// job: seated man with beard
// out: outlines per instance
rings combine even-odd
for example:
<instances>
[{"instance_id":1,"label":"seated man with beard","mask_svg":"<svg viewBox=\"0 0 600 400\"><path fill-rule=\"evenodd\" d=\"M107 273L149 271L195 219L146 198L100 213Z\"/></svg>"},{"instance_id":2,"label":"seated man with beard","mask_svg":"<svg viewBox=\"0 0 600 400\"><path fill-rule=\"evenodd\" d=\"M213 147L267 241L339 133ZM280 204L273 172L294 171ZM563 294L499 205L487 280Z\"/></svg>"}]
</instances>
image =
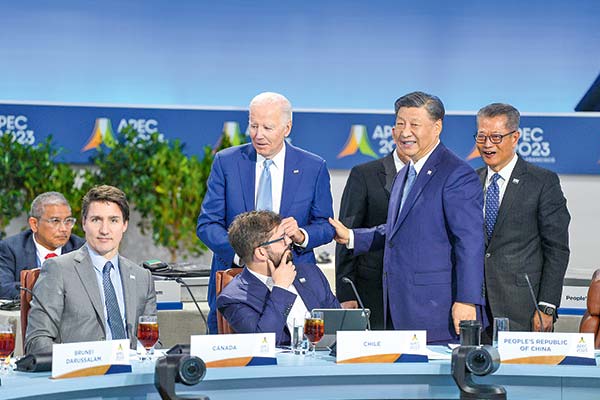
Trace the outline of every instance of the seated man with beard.
<instances>
[{"instance_id":1,"label":"seated man with beard","mask_svg":"<svg viewBox=\"0 0 600 400\"><path fill-rule=\"evenodd\" d=\"M340 308L339 302L334 295L324 274L315 264L293 265L291 249L292 240L284 233L281 216L271 211L252 211L238 215L232 223L228 231L229 242L245 265L244 270L233 279L223 290L217 299L217 307L232 328L238 333L275 332L277 345L285 345L290 343L290 333L293 327L294 319L303 320L307 311L317 308Z\"/></svg>"}]
</instances>

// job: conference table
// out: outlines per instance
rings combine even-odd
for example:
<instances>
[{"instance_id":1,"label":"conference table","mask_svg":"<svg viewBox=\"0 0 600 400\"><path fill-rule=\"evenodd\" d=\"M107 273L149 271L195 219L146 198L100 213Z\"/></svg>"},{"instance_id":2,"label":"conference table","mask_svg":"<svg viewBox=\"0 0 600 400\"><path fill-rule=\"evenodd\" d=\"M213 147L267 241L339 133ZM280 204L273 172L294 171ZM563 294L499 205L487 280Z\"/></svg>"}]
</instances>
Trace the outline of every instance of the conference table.
<instances>
[{"instance_id":1,"label":"conference table","mask_svg":"<svg viewBox=\"0 0 600 400\"><path fill-rule=\"evenodd\" d=\"M432 360L426 363L366 364L336 364L335 359L322 350L315 357L298 355L282 352L277 355L277 365L244 367L210 368L201 382L194 386L177 385L177 394L187 398L203 395L214 399L308 399L368 399L379 398L422 399L459 399L459 392L452 378L450 360ZM132 373L117 374L102 376L56 380L50 379L50 373L29 373L17 372L1 377L0 399L160 399L154 385L154 366L152 362L139 363L134 361ZM502 365L494 375L474 378L477 383L498 384L506 387L508 399L572 399L583 400L600 398L600 368L593 366ZM444 347L431 347L437 353L448 353Z\"/></svg>"}]
</instances>

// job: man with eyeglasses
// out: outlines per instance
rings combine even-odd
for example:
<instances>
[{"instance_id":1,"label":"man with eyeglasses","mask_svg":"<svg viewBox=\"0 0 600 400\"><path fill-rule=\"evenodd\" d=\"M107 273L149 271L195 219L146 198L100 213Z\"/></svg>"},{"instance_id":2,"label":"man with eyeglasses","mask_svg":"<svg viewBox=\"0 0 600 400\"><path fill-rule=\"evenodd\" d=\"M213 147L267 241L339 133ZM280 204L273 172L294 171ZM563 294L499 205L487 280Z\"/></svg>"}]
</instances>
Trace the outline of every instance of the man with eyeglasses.
<instances>
[{"instance_id":1,"label":"man with eyeglasses","mask_svg":"<svg viewBox=\"0 0 600 400\"><path fill-rule=\"evenodd\" d=\"M156 315L156 295L151 272L119 254L119 246L128 227L130 210L125 193L114 186L102 185L91 188L82 199L82 225L87 243L79 249L63 256L49 259L45 264L33 289L35 295L28 318L25 342L26 354L33 354L51 352L53 343L66 343L107 340L131 339L130 344L135 349L139 316Z\"/></svg>"},{"instance_id":2,"label":"man with eyeglasses","mask_svg":"<svg viewBox=\"0 0 600 400\"><path fill-rule=\"evenodd\" d=\"M239 274L225 287L217 298L218 309L236 333L275 332L277 345L285 345L290 343L294 320L304 320L305 313L315 308L340 308L340 304L332 292L328 282L321 270L313 263L294 264L291 250L292 240L285 232L285 224L279 215L271 211L262 211L245 212L237 216L229 227L228 234L230 244L246 266L244 270Z\"/></svg>"},{"instance_id":3,"label":"man with eyeglasses","mask_svg":"<svg viewBox=\"0 0 600 400\"><path fill-rule=\"evenodd\" d=\"M511 331L552 331L556 316L556 310L560 304L563 282L569 259L568 229L570 217L557 174L526 162L516 154L519 137L520 112L509 104L494 103L481 108L477 115L477 131L474 137L481 157L487 166L477 170L485 192L485 202L484 206L486 246L485 257L485 274L488 316L490 320L494 317L509 317ZM542 326L531 300L525 273L531 281L541 314ZM492 325L486 333L491 338Z\"/></svg>"},{"instance_id":4,"label":"man with eyeglasses","mask_svg":"<svg viewBox=\"0 0 600 400\"><path fill-rule=\"evenodd\" d=\"M71 233L72 229L77 220L72 215L70 205L62 194L57 192L47 192L39 195L32 201L28 223L31 228L0 242L0 298L7 299L13 299L19 296L16 285L20 280L20 274L22 270L40 267L46 259L58 256L80 248L85 243L83 239Z\"/></svg>"}]
</instances>

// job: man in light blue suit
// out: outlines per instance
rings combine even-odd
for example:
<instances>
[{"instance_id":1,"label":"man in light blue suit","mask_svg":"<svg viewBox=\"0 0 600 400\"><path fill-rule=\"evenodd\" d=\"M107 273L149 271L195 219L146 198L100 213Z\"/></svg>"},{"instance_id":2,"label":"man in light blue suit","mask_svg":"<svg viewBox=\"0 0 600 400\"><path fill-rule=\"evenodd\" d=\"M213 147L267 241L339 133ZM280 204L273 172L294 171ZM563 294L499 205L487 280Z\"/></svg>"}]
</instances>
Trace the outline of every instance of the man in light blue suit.
<instances>
[{"instance_id":1,"label":"man in light blue suit","mask_svg":"<svg viewBox=\"0 0 600 400\"><path fill-rule=\"evenodd\" d=\"M295 325L294 321L303 321L306 313L315 308L341 308L330 288L328 281L316 264L292 261L291 250L291 239L285 234L281 218L271 211L252 211L238 215L229 228L229 239L232 246L243 261L245 268L223 290L217 299L218 309L236 333L244 333L275 332L277 345L285 345L290 343L290 333Z\"/></svg>"},{"instance_id":2,"label":"man in light blue suit","mask_svg":"<svg viewBox=\"0 0 600 400\"><path fill-rule=\"evenodd\" d=\"M460 320L480 319L484 299L483 272L484 242L482 209L483 196L480 182L474 170L444 146L439 140L445 110L439 98L422 92L413 92L396 100L396 117L395 134L399 134L399 147L412 160L398 174L393 185L386 224L374 228L349 230L336 220L330 220L336 228L336 241L353 249L356 254L384 248L383 286L386 327L390 329L426 329L428 343L457 342Z\"/></svg>"},{"instance_id":3,"label":"man in light blue suit","mask_svg":"<svg viewBox=\"0 0 600 400\"><path fill-rule=\"evenodd\" d=\"M208 323L210 333L217 333L215 298L215 277L216 271L242 265L228 241L227 229L237 214L258 209L272 210L283 217L282 224L287 236L292 239L294 256L298 263L316 263L313 249L331 241L334 235L334 230L327 221L333 214L329 174L324 159L286 143L285 138L290 134L292 126L292 109L290 103L283 95L267 92L258 95L251 101L249 109L249 130L252 143L223 150L216 155L208 181L207 190L198 219L197 236L214 252L208 291L209 312Z\"/></svg>"}]
</instances>

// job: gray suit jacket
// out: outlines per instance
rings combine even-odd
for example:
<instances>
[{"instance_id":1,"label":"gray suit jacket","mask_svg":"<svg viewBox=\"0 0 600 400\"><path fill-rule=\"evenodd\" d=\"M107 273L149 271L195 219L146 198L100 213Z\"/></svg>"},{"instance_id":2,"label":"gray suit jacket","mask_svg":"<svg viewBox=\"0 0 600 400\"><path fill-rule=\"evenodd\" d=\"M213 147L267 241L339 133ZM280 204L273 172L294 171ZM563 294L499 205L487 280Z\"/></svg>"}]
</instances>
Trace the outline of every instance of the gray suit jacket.
<instances>
[{"instance_id":1,"label":"gray suit jacket","mask_svg":"<svg viewBox=\"0 0 600 400\"><path fill-rule=\"evenodd\" d=\"M519 158L508 182L491 239L486 241L485 274L487 300L493 317L510 317L510 329L518 331L530 331L534 307L524 275L526 272L532 284L538 302L544 302L560 306L563 282L569 259L568 229L570 217L557 174L524 161ZM477 171L484 188L487 172L487 166Z\"/></svg>"},{"instance_id":2,"label":"gray suit jacket","mask_svg":"<svg viewBox=\"0 0 600 400\"><path fill-rule=\"evenodd\" d=\"M41 302L43 302L51 317L60 326L60 338L63 343L106 340L106 328L104 324L104 308L102 303L100 290L86 244L81 249L46 261L33 290ZM153 280L149 271L142 268L119 255L119 265L123 287L128 338L136 338L138 317L142 315L156 315L156 297ZM59 335L54 325L35 299L31 304L26 335L26 353L51 352L53 342L58 343ZM137 343L132 339L132 347Z\"/></svg>"}]
</instances>

